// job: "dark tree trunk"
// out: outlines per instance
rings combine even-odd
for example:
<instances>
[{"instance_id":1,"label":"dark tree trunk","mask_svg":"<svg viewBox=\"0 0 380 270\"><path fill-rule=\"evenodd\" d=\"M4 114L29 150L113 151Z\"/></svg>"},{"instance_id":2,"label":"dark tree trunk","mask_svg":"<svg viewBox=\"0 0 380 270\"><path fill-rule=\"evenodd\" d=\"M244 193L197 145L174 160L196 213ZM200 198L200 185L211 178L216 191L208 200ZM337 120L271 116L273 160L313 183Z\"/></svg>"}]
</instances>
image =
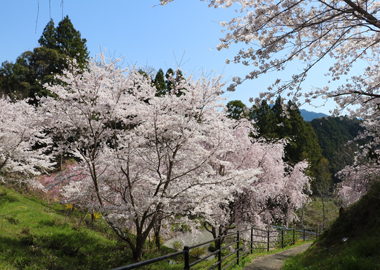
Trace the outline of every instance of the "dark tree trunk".
<instances>
[{"instance_id":1,"label":"dark tree trunk","mask_svg":"<svg viewBox=\"0 0 380 270\"><path fill-rule=\"evenodd\" d=\"M156 225L154 227L155 243L156 246L159 251L161 247L160 237L161 221L162 220L158 221Z\"/></svg>"}]
</instances>

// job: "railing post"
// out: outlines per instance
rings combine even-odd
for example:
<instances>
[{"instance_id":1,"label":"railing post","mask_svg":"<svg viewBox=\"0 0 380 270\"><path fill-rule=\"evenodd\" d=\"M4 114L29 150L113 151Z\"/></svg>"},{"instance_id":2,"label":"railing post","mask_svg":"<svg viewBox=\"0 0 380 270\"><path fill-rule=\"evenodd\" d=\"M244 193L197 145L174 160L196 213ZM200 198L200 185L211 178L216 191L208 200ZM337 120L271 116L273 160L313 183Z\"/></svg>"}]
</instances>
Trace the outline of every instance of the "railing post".
<instances>
[{"instance_id":1,"label":"railing post","mask_svg":"<svg viewBox=\"0 0 380 270\"><path fill-rule=\"evenodd\" d=\"M303 241L305 241L306 235L305 231L306 233L306 229L304 227L303 232Z\"/></svg>"},{"instance_id":2,"label":"railing post","mask_svg":"<svg viewBox=\"0 0 380 270\"><path fill-rule=\"evenodd\" d=\"M267 251L269 252L270 238L270 231L268 226L267 237Z\"/></svg>"},{"instance_id":3,"label":"railing post","mask_svg":"<svg viewBox=\"0 0 380 270\"><path fill-rule=\"evenodd\" d=\"M295 243L295 229L293 227L293 246Z\"/></svg>"},{"instance_id":4,"label":"railing post","mask_svg":"<svg viewBox=\"0 0 380 270\"><path fill-rule=\"evenodd\" d=\"M282 229L281 232L281 236L282 248L284 248L284 229Z\"/></svg>"},{"instance_id":5,"label":"railing post","mask_svg":"<svg viewBox=\"0 0 380 270\"><path fill-rule=\"evenodd\" d=\"M239 231L237 231L237 265L239 265L239 254L240 244L239 246L240 238Z\"/></svg>"},{"instance_id":6,"label":"railing post","mask_svg":"<svg viewBox=\"0 0 380 270\"><path fill-rule=\"evenodd\" d=\"M184 270L189 270L190 268L189 263L190 265L189 260L189 248L188 246L184 246L184 247L183 251L185 252L184 255Z\"/></svg>"},{"instance_id":7,"label":"railing post","mask_svg":"<svg viewBox=\"0 0 380 270\"><path fill-rule=\"evenodd\" d=\"M221 270L222 268L222 252L221 241L222 243L221 239L221 235L219 235L218 240L219 251L218 252L218 262L219 262L218 266L218 270Z\"/></svg>"},{"instance_id":8,"label":"railing post","mask_svg":"<svg viewBox=\"0 0 380 270\"><path fill-rule=\"evenodd\" d=\"M250 243L251 255L253 252L253 227L251 227L251 245Z\"/></svg>"}]
</instances>

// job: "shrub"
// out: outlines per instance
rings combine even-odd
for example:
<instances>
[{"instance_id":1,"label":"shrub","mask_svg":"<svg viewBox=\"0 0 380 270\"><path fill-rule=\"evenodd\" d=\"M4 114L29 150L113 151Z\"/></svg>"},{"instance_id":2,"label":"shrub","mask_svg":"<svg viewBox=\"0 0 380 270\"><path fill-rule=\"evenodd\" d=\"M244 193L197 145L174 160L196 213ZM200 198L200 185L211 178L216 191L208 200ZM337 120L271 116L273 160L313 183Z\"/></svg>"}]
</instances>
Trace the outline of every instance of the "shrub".
<instances>
[{"instance_id":1,"label":"shrub","mask_svg":"<svg viewBox=\"0 0 380 270\"><path fill-rule=\"evenodd\" d=\"M191 249L189 253L191 257L193 257L197 259L202 258L200 257L206 254L207 246L203 247L199 247Z\"/></svg>"},{"instance_id":2,"label":"shrub","mask_svg":"<svg viewBox=\"0 0 380 270\"><path fill-rule=\"evenodd\" d=\"M181 241L174 241L173 244L173 248L177 250L182 250L183 248L183 242Z\"/></svg>"}]
</instances>

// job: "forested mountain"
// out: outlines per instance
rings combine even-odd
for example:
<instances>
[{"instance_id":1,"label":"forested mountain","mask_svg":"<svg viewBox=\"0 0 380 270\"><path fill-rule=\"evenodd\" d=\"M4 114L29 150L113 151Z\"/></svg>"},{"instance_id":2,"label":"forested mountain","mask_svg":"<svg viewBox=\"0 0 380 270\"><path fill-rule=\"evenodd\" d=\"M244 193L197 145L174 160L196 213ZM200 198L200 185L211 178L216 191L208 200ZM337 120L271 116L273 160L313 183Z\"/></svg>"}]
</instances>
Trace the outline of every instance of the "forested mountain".
<instances>
[{"instance_id":1,"label":"forested mountain","mask_svg":"<svg viewBox=\"0 0 380 270\"><path fill-rule=\"evenodd\" d=\"M322 154L330 161L330 169L333 175L347 165L351 165L354 160L354 152L358 150L358 149L355 143L346 144L355 138L360 130L364 130L360 125L363 121L356 119L350 119L346 117L325 117L323 118L315 119L310 122L318 138L319 144L322 150ZM334 181L338 181L338 179L334 177Z\"/></svg>"}]
</instances>

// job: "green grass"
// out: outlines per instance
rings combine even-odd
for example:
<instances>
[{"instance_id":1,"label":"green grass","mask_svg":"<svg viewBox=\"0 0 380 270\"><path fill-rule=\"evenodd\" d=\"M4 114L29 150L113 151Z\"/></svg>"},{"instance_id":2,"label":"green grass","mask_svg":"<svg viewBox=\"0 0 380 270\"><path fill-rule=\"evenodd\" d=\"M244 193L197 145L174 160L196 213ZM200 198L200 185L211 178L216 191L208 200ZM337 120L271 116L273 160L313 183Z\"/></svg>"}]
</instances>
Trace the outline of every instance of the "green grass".
<instances>
[{"instance_id":1,"label":"green grass","mask_svg":"<svg viewBox=\"0 0 380 270\"><path fill-rule=\"evenodd\" d=\"M323 224L322 205L322 201L320 197L313 196L310 202L305 206L303 220L304 218L304 227L309 228L315 228ZM332 198L327 198L325 202L325 224L329 225L333 223L339 215L339 208L336 203L336 201ZM300 220L296 222L294 226L298 227L302 227L301 222L302 211L301 209L296 212Z\"/></svg>"},{"instance_id":2,"label":"green grass","mask_svg":"<svg viewBox=\"0 0 380 270\"><path fill-rule=\"evenodd\" d=\"M84 269L110 269L133 263L131 253L127 245L117 239L102 219L97 219L94 224L89 223L90 218L84 213L67 209L63 205L51 203L39 196L25 192L18 192L3 185L0 185L0 222L0 269L52 269L56 270L63 269L67 270ZM154 270L163 269L170 269L174 270L183 268L183 255L141 268ZM153 243L147 242L143 257L143 261L175 252L175 250L164 247L160 250L156 250ZM277 252L282 250L272 250L268 253L255 251L240 260L240 265L231 266L229 269L239 270L257 257ZM213 259L196 265L191 269L204 269L210 267L217 259ZM227 265L237 257L233 255L222 264ZM191 258L192 263L197 258Z\"/></svg>"},{"instance_id":3,"label":"green grass","mask_svg":"<svg viewBox=\"0 0 380 270\"><path fill-rule=\"evenodd\" d=\"M0 193L7 193L4 195L0 196L0 269L107 269L111 266L116 266L126 263L128 259L122 254L124 253L119 243L104 233L82 226L78 226L79 221L79 217L70 216L64 211L62 206L49 207L44 203L34 198L33 199L27 198L13 190L0 186ZM102 224L94 224L100 229Z\"/></svg>"},{"instance_id":4,"label":"green grass","mask_svg":"<svg viewBox=\"0 0 380 270\"><path fill-rule=\"evenodd\" d=\"M131 253L128 247L117 239L102 219L95 220L95 224L91 224L89 215L85 218L86 213L81 213L77 211L65 210L64 206L57 204L49 204L35 196L27 193L21 194L0 184L0 194L6 193L6 195L0 195L0 269L53 269L57 270L84 269L111 269L132 263ZM149 247L153 246L148 244L142 260L158 257L175 251L164 246L160 251Z\"/></svg>"},{"instance_id":5,"label":"green grass","mask_svg":"<svg viewBox=\"0 0 380 270\"><path fill-rule=\"evenodd\" d=\"M327 229L319 240L310 248L306 252L286 260L283 270L294 269L356 269L360 270L371 269L380 269L380 183L377 183L371 187L371 191L359 201L344 211L340 217Z\"/></svg>"},{"instance_id":6,"label":"green grass","mask_svg":"<svg viewBox=\"0 0 380 270\"><path fill-rule=\"evenodd\" d=\"M24 190L21 186L9 188L0 183L0 269L109 269L133 263L132 255L127 245L119 240L101 218L91 224L90 217L83 213L76 211L72 211L64 206L51 201L48 197L41 193L31 193L31 191ZM183 255L144 267L139 269L183 269ZM175 252L175 250L163 246L161 250L157 250L152 242L147 241L142 260L147 260ZM277 252L282 250L272 250L268 253L255 250L253 255L249 254L240 260L240 265L231 266L229 269L239 270L254 259L264 255ZM191 269L206 269L216 262L216 258L196 265ZM233 255L222 263L226 265L237 257ZM198 259L191 258L191 263ZM284 249L292 248L289 246Z\"/></svg>"}]
</instances>

